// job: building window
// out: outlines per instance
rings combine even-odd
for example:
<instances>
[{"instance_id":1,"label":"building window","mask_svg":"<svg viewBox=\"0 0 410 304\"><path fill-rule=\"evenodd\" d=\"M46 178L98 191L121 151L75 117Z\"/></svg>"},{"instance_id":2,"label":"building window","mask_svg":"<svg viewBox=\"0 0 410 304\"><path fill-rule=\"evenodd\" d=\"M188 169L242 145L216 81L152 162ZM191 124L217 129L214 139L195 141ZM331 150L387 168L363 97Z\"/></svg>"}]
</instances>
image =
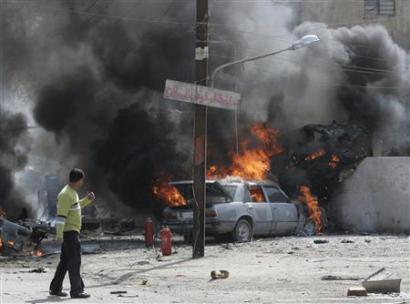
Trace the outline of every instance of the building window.
<instances>
[{"instance_id":1,"label":"building window","mask_svg":"<svg viewBox=\"0 0 410 304\"><path fill-rule=\"evenodd\" d=\"M365 16L393 16L395 15L396 5L396 0L364 0L365 10Z\"/></svg>"}]
</instances>

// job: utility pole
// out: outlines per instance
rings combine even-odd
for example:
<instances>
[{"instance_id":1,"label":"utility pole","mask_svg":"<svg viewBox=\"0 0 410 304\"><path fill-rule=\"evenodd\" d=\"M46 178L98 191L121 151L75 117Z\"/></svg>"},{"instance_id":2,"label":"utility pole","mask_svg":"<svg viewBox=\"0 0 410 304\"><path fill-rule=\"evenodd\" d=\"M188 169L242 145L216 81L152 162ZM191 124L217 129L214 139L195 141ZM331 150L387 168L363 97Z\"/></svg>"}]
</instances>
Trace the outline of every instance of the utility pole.
<instances>
[{"instance_id":1,"label":"utility pole","mask_svg":"<svg viewBox=\"0 0 410 304\"><path fill-rule=\"evenodd\" d=\"M194 199L193 206L193 258L199 258L204 256L205 246L205 213L206 191L206 161L207 139L207 110L206 106L200 105L195 105L194 138L194 155L193 159L194 163L193 176L193 195ZM197 0L196 5L197 9L195 43L195 83L201 85L207 86L208 80L208 0Z\"/></svg>"}]
</instances>

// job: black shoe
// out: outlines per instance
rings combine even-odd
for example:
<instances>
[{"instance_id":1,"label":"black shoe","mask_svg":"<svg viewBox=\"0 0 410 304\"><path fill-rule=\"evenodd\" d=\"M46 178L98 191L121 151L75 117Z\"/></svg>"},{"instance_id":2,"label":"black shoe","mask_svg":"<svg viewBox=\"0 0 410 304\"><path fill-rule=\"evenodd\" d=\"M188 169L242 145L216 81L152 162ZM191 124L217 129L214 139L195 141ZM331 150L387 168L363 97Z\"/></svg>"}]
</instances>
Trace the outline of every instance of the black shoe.
<instances>
[{"instance_id":1,"label":"black shoe","mask_svg":"<svg viewBox=\"0 0 410 304\"><path fill-rule=\"evenodd\" d=\"M62 291L51 291L50 289L49 293L51 296L66 297L68 294Z\"/></svg>"},{"instance_id":2,"label":"black shoe","mask_svg":"<svg viewBox=\"0 0 410 304\"><path fill-rule=\"evenodd\" d=\"M85 292L80 292L82 293L72 294L71 293L71 298L89 298L90 296L91 295Z\"/></svg>"}]
</instances>

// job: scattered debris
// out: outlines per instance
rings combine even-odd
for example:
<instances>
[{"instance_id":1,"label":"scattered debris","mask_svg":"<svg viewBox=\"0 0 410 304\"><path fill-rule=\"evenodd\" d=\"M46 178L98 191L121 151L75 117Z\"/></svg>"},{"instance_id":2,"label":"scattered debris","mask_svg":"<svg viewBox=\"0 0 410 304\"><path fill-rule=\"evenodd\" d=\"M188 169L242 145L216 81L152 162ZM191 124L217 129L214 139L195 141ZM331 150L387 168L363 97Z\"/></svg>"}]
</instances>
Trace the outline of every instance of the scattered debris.
<instances>
[{"instance_id":1,"label":"scattered debris","mask_svg":"<svg viewBox=\"0 0 410 304\"><path fill-rule=\"evenodd\" d=\"M372 241L369 239L365 239L366 244L367 243L370 243Z\"/></svg>"},{"instance_id":2,"label":"scattered debris","mask_svg":"<svg viewBox=\"0 0 410 304\"><path fill-rule=\"evenodd\" d=\"M126 296L122 294L118 294L118 297L125 297L129 298L136 297L140 297L137 295L128 295Z\"/></svg>"},{"instance_id":3,"label":"scattered debris","mask_svg":"<svg viewBox=\"0 0 410 304\"><path fill-rule=\"evenodd\" d=\"M32 230L30 229L2 218L0 218L0 249L2 254L6 255L10 254L12 250L18 252L22 250L25 243L29 238L31 236Z\"/></svg>"},{"instance_id":4,"label":"scattered debris","mask_svg":"<svg viewBox=\"0 0 410 304\"><path fill-rule=\"evenodd\" d=\"M147 285L148 281L147 279L144 279L142 280L140 285L144 285L143 286Z\"/></svg>"},{"instance_id":5,"label":"scattered debris","mask_svg":"<svg viewBox=\"0 0 410 304\"><path fill-rule=\"evenodd\" d=\"M81 249L83 254L96 254L104 252L99 244L83 244Z\"/></svg>"},{"instance_id":6,"label":"scattered debris","mask_svg":"<svg viewBox=\"0 0 410 304\"><path fill-rule=\"evenodd\" d=\"M210 273L212 279L214 280L219 279L225 279L229 277L229 272L225 270L220 270L219 272L217 271L211 271L211 275Z\"/></svg>"},{"instance_id":7,"label":"scattered debris","mask_svg":"<svg viewBox=\"0 0 410 304\"><path fill-rule=\"evenodd\" d=\"M48 272L47 269L41 266L41 267L36 268L28 271L31 273L46 273Z\"/></svg>"},{"instance_id":8,"label":"scattered debris","mask_svg":"<svg viewBox=\"0 0 410 304\"><path fill-rule=\"evenodd\" d=\"M320 279L327 281L347 280L359 280L363 279L361 277L353 276L339 276L331 275L327 275L325 276L324 276Z\"/></svg>"},{"instance_id":9,"label":"scattered debris","mask_svg":"<svg viewBox=\"0 0 410 304\"><path fill-rule=\"evenodd\" d=\"M383 280L378 280L366 281L362 282L362 286L370 293L380 293L384 294L391 293L400 293L400 291L401 279L387 279Z\"/></svg>"},{"instance_id":10,"label":"scattered debris","mask_svg":"<svg viewBox=\"0 0 410 304\"><path fill-rule=\"evenodd\" d=\"M344 239L340 242L343 243L354 243L354 241L348 239Z\"/></svg>"},{"instance_id":11,"label":"scattered debris","mask_svg":"<svg viewBox=\"0 0 410 304\"><path fill-rule=\"evenodd\" d=\"M50 223L39 220L31 219L27 218L27 212L24 207L23 210L18 219L17 222L13 222L6 219L4 211L0 211L0 253L4 256L16 256L16 253L24 250L26 244L30 245L34 244L34 250L30 251L24 251L24 255L31 255L37 257L41 257L45 255L41 247L41 242L52 230Z\"/></svg>"},{"instance_id":12,"label":"scattered debris","mask_svg":"<svg viewBox=\"0 0 410 304\"><path fill-rule=\"evenodd\" d=\"M43 239L47 238L47 236L52 230L52 229L49 222L33 219L29 219L25 218L27 219L21 220L18 223L23 226L29 229L31 229L32 232L30 236L30 239L32 243L36 244L36 247L40 247L41 243Z\"/></svg>"},{"instance_id":13,"label":"scattered debris","mask_svg":"<svg viewBox=\"0 0 410 304\"><path fill-rule=\"evenodd\" d=\"M370 293L400 293L400 291L401 279L389 279L390 275L388 274L384 276L384 278L369 280L373 278L381 273L385 271L385 267L383 267L375 272L369 276L362 282L362 286Z\"/></svg>"},{"instance_id":14,"label":"scattered debris","mask_svg":"<svg viewBox=\"0 0 410 304\"><path fill-rule=\"evenodd\" d=\"M316 244L323 244L328 243L328 240L320 239L315 239L313 242Z\"/></svg>"},{"instance_id":15,"label":"scattered debris","mask_svg":"<svg viewBox=\"0 0 410 304\"><path fill-rule=\"evenodd\" d=\"M370 275L366 278L365 279L364 281L366 281L375 276L379 274L384 271L385 271L385 267L383 267L381 268L375 272Z\"/></svg>"},{"instance_id":16,"label":"scattered debris","mask_svg":"<svg viewBox=\"0 0 410 304\"><path fill-rule=\"evenodd\" d=\"M125 294L128 292L126 291L111 291L110 294Z\"/></svg>"},{"instance_id":17,"label":"scattered debris","mask_svg":"<svg viewBox=\"0 0 410 304\"><path fill-rule=\"evenodd\" d=\"M37 246L35 246L33 251L31 251L31 255L37 257L42 257L46 254L45 253L42 248L41 248L36 245Z\"/></svg>"},{"instance_id":18,"label":"scattered debris","mask_svg":"<svg viewBox=\"0 0 410 304\"><path fill-rule=\"evenodd\" d=\"M103 230L103 233L107 235L119 236L123 235L127 235L135 231L136 227L136 224L135 219L123 219L119 221L112 221L109 223L103 223L104 227L105 226L111 225L108 228Z\"/></svg>"},{"instance_id":19,"label":"scattered debris","mask_svg":"<svg viewBox=\"0 0 410 304\"><path fill-rule=\"evenodd\" d=\"M351 287L349 288L348 289L347 296L367 296L367 292L365 288L363 287Z\"/></svg>"},{"instance_id":20,"label":"scattered debris","mask_svg":"<svg viewBox=\"0 0 410 304\"><path fill-rule=\"evenodd\" d=\"M225 243L227 244L223 244L220 246L224 249L229 250L233 250L233 248L231 244L229 243Z\"/></svg>"}]
</instances>

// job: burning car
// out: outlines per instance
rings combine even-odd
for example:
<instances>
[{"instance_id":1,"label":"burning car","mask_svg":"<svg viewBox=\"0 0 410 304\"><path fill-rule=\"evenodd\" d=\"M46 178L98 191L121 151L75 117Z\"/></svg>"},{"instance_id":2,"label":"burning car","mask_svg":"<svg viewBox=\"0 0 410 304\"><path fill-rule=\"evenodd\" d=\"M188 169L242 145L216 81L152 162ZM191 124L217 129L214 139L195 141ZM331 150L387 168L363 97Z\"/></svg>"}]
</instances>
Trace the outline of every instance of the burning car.
<instances>
[{"instance_id":1,"label":"burning car","mask_svg":"<svg viewBox=\"0 0 410 304\"><path fill-rule=\"evenodd\" d=\"M249 242L254 236L287 235L298 233L313 235L316 230L316 225L306 205L300 202L292 201L275 182L264 180L246 180L239 178L227 178L223 179L206 181L206 231L208 235L218 236L230 234L235 242ZM194 202L193 187L192 181L181 181L177 182L171 182L156 190L156 194L169 204L163 211L163 224L169 226L173 232L184 235L185 240L189 242L193 227L193 213L192 206ZM320 216L324 217L323 209Z\"/></svg>"},{"instance_id":2,"label":"burning car","mask_svg":"<svg viewBox=\"0 0 410 304\"><path fill-rule=\"evenodd\" d=\"M13 222L6 219L6 213L0 208L0 255L9 255L17 252L21 252L28 242L30 245L35 244L34 249L30 254L37 256L43 256L43 251L41 248L41 241L48 236L46 235L52 231L49 223L43 221L26 218L20 219L16 222ZM23 218L27 211L23 208L21 215Z\"/></svg>"},{"instance_id":3,"label":"burning car","mask_svg":"<svg viewBox=\"0 0 410 304\"><path fill-rule=\"evenodd\" d=\"M9 221L3 218L0 218L0 250L3 254L7 254L11 250L18 251L22 250L25 242L30 236L33 231L29 228L25 227Z\"/></svg>"}]
</instances>

